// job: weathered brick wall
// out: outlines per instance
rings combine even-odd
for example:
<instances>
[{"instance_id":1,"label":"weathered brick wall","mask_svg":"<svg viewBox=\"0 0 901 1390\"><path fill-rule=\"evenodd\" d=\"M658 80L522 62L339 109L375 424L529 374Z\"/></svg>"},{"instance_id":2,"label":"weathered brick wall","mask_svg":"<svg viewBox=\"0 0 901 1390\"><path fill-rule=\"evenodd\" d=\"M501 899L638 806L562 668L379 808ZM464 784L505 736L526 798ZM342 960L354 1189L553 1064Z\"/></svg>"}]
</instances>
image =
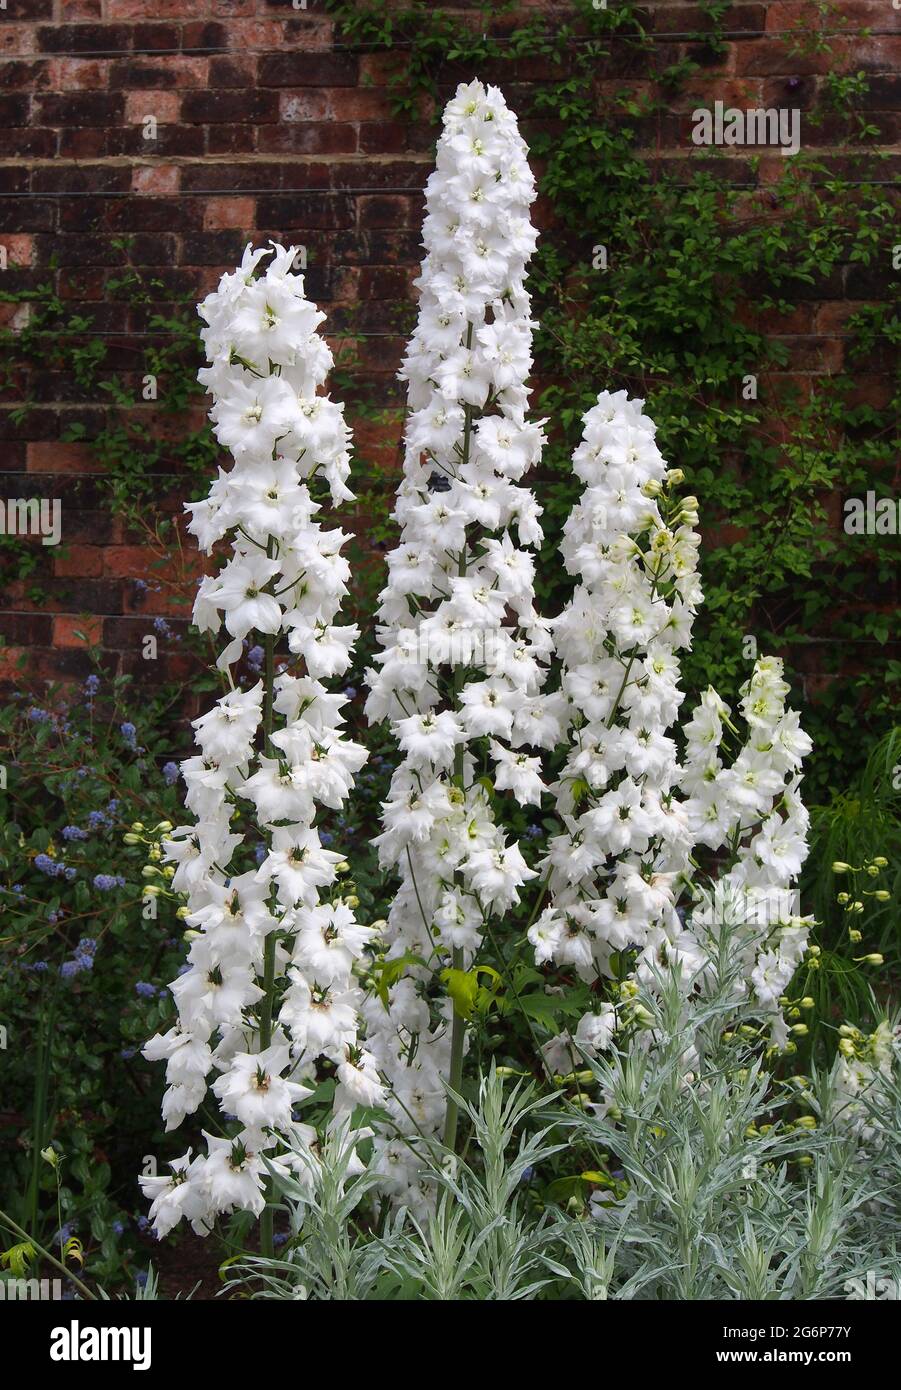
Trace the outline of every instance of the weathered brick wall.
<instances>
[{"instance_id":1,"label":"weathered brick wall","mask_svg":"<svg viewBox=\"0 0 901 1390\"><path fill-rule=\"evenodd\" d=\"M143 323L132 308L106 295L105 284L128 261L160 280L160 307L168 293L200 295L239 257L246 240L272 236L305 244L310 258L308 289L328 313L331 332L359 331L364 370L386 402L396 399L392 378L404 344L397 332L397 301L407 299L418 255L421 189L431 164L429 125L393 119L386 85L393 58L336 43L331 20L310 0L305 12L285 0L6 0L0 32L3 72L0 118L0 239L9 260L2 284L9 289L52 279L59 294L73 309L82 304L110 343L110 361L140 376ZM90 445L59 443L73 420L94 433L116 408L81 390L72 376L48 370L30 383L38 406L19 424L10 417L15 391L0 403L0 497L43 496L62 499L64 547L45 556L51 579L44 597L29 600L26 583L9 584L0 600L0 675L12 679L22 652L36 679L82 675L88 667L79 632L102 644L114 669L141 670L140 646L156 615L182 615L166 585L153 588L154 548L140 532L126 532L105 505L105 483ZM670 111L642 132L649 162L692 159L689 112L700 98L748 106L814 106L836 51L869 77L867 112L880 127L882 145L897 149L899 122L899 13L889 0L848 0L837 7L845 31L827 51L798 56L791 34L802 23L831 29L811 3L736 3L727 14L725 49L716 59L686 36L710 24L696 5L650 1L646 11L654 34L653 67L620 44L598 69L597 100L602 105L627 82L639 91L688 51L705 64ZM775 328L789 340L794 374L834 371L842 363L844 321L860 302L880 295L883 271L849 266ZM766 154L754 173L746 151L728 151L713 163L729 182L767 183L779 172L779 153ZM483 77L502 79L513 105L553 71L532 58ZM844 167L843 128L829 120L804 132L837 167ZM400 429L360 424L357 454L393 448ZM167 672L182 675L188 667L176 644L163 642ZM160 477L160 498L175 512L179 503L177 480ZM886 392L876 367L859 388L878 402ZM542 0L523 0L519 13L565 8ZM447 68L447 85L476 74ZM133 238L127 256L112 243L124 234ZM145 139L145 117L158 122L155 139ZM894 158L879 171L884 180L898 171ZM538 219L547 228L550 210L539 202ZM7 322L23 309L0 305Z\"/></svg>"}]
</instances>

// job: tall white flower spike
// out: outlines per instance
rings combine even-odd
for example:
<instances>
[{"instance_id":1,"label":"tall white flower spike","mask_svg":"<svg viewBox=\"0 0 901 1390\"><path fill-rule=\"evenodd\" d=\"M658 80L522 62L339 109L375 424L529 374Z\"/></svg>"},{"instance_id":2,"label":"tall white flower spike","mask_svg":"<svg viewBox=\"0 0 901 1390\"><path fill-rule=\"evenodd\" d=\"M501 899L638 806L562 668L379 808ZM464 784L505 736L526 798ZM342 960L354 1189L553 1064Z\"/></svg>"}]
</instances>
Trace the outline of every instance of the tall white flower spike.
<instances>
[{"instance_id":1,"label":"tall white flower spike","mask_svg":"<svg viewBox=\"0 0 901 1390\"><path fill-rule=\"evenodd\" d=\"M216 436L234 455L233 467L220 473L205 501L189 505L189 528L207 554L221 541L231 547L223 569L200 583L194 611L197 627L218 634L223 623L231 639L217 661L233 687L194 723L198 753L181 764L193 823L178 827L164 846L174 892L185 893L189 944L186 967L171 986L178 1022L146 1044L144 1056L168 1065L163 1114L170 1131L198 1109L210 1087L232 1132L226 1138L207 1136L208 1152L175 1160L169 1178L141 1178L158 1235L185 1217L203 1234L219 1214L242 1208L259 1216L265 1208L266 1165L300 1164L297 1152L316 1138L309 1126L298 1123L293 1107L309 1094L318 1058L335 1064L335 1121L345 1125L354 1105L379 1101L382 1089L371 1056L358 1044L355 970L372 932L358 924L341 886L342 854L324 847L315 822L319 810L341 808L367 755L341 731L344 697L330 693L323 681L346 670L358 628L335 625L351 571L341 552L347 535L321 527L311 488L323 478L335 504L349 498L349 431L340 405L321 394L333 357L317 330L325 317L304 296L303 277L293 270L296 248L246 251L242 262L199 307L208 362L198 375L214 397L211 415ZM266 648L266 676L248 691L235 687L230 670L252 632L261 636ZM298 673L275 669L275 643L282 639L300 664Z\"/></svg>"},{"instance_id":2,"label":"tall white flower spike","mask_svg":"<svg viewBox=\"0 0 901 1390\"><path fill-rule=\"evenodd\" d=\"M572 462L585 487L564 528L561 554L577 583L572 599L552 625L569 711L570 742L563 774L553 788L564 829L551 840L543 868L548 876L549 904L529 932L537 964L552 962L591 984L621 975L629 958L639 979L650 980L656 968L676 964L688 979L704 964L703 939L724 919L747 925L747 975L764 1007L774 1009L806 946L809 921L797 916L787 890L805 855L806 815L798 794L801 760L811 746L794 713L784 709L785 684L778 659L760 659L742 697L750 740L728 770L717 756L730 710L710 688L687 725L684 759L673 733L681 703L679 651L690 647L693 619L703 597L697 571L697 501L673 494L682 472L668 469L655 441L655 427L640 401L604 391L584 418L584 435ZM557 1070L569 1071L582 1053L607 1047L616 1023L614 1006L583 1016L573 1040L565 1033L546 1046L546 1061ZM712 892L696 868L704 846L722 860ZM774 1041L785 1036L781 1014L774 1019Z\"/></svg>"},{"instance_id":3,"label":"tall white flower spike","mask_svg":"<svg viewBox=\"0 0 901 1390\"><path fill-rule=\"evenodd\" d=\"M491 811L494 794L509 791L521 804L538 803L543 789L538 760L527 747L552 747L561 736L566 705L561 694L541 694L551 645L546 623L535 613L531 548L540 542L539 507L521 479L542 453L542 425L526 419L533 322L524 281L537 236L528 216L535 192L525 144L500 91L475 82L460 86L445 112L435 168L427 184L419 317L400 375L409 385L404 470L394 515L401 532L378 608L380 651L368 676L368 718L389 721L403 756L383 807L383 832L377 839L382 867L401 877L387 925L389 987L366 1003L367 1041L390 1085L387 1106L401 1135L454 1135L456 1108L447 1104L443 1081L458 1085L464 1044L464 1024L437 983L445 969L470 969L490 919L519 902L522 886L534 877L516 844L506 843ZM413 1206L429 1200L419 1185L415 1145L380 1135L376 1159L390 1191Z\"/></svg>"}]
</instances>

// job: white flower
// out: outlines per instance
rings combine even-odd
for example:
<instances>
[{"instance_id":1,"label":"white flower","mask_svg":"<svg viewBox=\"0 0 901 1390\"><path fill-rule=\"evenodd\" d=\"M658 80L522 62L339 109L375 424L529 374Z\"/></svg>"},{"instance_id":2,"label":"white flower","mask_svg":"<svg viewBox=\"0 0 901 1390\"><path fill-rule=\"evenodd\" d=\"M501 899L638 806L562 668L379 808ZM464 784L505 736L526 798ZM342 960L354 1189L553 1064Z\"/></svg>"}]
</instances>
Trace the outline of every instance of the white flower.
<instances>
[{"instance_id":1,"label":"white flower","mask_svg":"<svg viewBox=\"0 0 901 1390\"><path fill-rule=\"evenodd\" d=\"M537 757L531 757L521 752L505 748L494 739L489 746L495 764L494 781L496 789L511 791L516 801L522 805L539 805L545 788L541 778L541 760Z\"/></svg>"},{"instance_id":2,"label":"white flower","mask_svg":"<svg viewBox=\"0 0 901 1390\"><path fill-rule=\"evenodd\" d=\"M389 720L403 759L382 809L383 833L376 838L381 866L401 875L385 934L390 957L414 961L389 993L388 1008L367 1009L367 1041L389 1083L388 1107L404 1134L435 1135L446 1108L450 1024L402 986L408 978L425 981L452 963L469 964L482 943L486 917L507 911L536 872L498 833L483 778L486 739L495 765L494 790L537 805L543 789L537 758L516 748L553 741L566 707L561 697L540 698L551 645L547 626L534 611L534 560L522 547L540 543L539 507L520 479L541 455L542 424L527 420L532 324L524 279L536 239L528 214L535 192L524 144L500 92L476 82L460 86L446 110L435 170L428 181L418 321L401 372L408 389L403 476L394 513L401 532L378 607L380 650L367 676L369 721ZM384 1178L392 1195L419 1210L434 1200L411 1165L398 1162Z\"/></svg>"},{"instance_id":3,"label":"white flower","mask_svg":"<svg viewBox=\"0 0 901 1390\"><path fill-rule=\"evenodd\" d=\"M321 526L314 490L323 479L334 503L348 498L349 436L342 408L321 392L333 359L317 330L324 317L304 296L302 277L294 271L295 247L247 252L238 271L225 276L200 307L209 365L199 375L214 397L211 413L216 437L235 454L231 470L220 469L206 500L189 506L191 530L206 551L225 539L232 548L223 568L199 585L193 616L200 629L217 635L223 622L231 638L216 662L226 672L249 645L270 640L281 665L286 649L304 662L305 672L272 671L247 691L229 670L230 689L193 726L199 754L182 763L187 805L198 820L175 829L163 843L164 857L175 866L170 889L184 896L189 945L186 966L171 986L179 1023L147 1043L145 1056L167 1062L163 1115L170 1130L203 1105L212 1068L220 1073L211 1088L232 1131L224 1138L207 1137L207 1153L181 1163L172 1180L147 1188L157 1229L162 1234L184 1215L204 1234L218 1214L239 1209L258 1215L263 1210L268 1172L260 1150L277 1169L302 1135L291 1108L311 1092L292 1077L324 1053L337 1062L357 1045L359 995L351 978L370 935L340 898L320 907L319 892L335 882L343 855L324 849L314 822L322 807L340 811L367 754L341 731L343 696L331 694L319 680L347 670L358 627L337 622L352 572L342 553L348 534ZM347 1108L341 1086L335 1113Z\"/></svg>"},{"instance_id":4,"label":"white flower","mask_svg":"<svg viewBox=\"0 0 901 1390\"><path fill-rule=\"evenodd\" d=\"M354 1105L374 1106L380 1103L384 1096L384 1088L377 1072L374 1059L369 1052L349 1046L345 1047L344 1059L337 1067L339 1086L336 1098L337 1109L352 1109Z\"/></svg>"},{"instance_id":5,"label":"white flower","mask_svg":"<svg viewBox=\"0 0 901 1390\"><path fill-rule=\"evenodd\" d=\"M767 1006L775 1005L783 994L794 972L795 966L773 951L762 951L750 975L757 996L761 1003Z\"/></svg>"},{"instance_id":6,"label":"white flower","mask_svg":"<svg viewBox=\"0 0 901 1390\"><path fill-rule=\"evenodd\" d=\"M202 1194L195 1183L191 1181L191 1149L186 1154L169 1162L170 1176L159 1177L140 1175L139 1182L144 1196L151 1201L150 1219L160 1240L185 1217L195 1226L202 1220L206 1207Z\"/></svg>"},{"instance_id":7,"label":"white flower","mask_svg":"<svg viewBox=\"0 0 901 1390\"><path fill-rule=\"evenodd\" d=\"M612 1004L607 1003L601 1006L600 1010L594 1014L588 1013L582 1016L576 1029L575 1040L588 1055L594 1057L597 1053L608 1050L617 1027L616 1013Z\"/></svg>"},{"instance_id":8,"label":"white flower","mask_svg":"<svg viewBox=\"0 0 901 1390\"><path fill-rule=\"evenodd\" d=\"M702 599L697 573L698 537L692 526L695 508L670 494L670 478L642 402L605 391L585 417L583 437L573 456L574 470L586 486L565 524L561 555L576 584L571 600L552 624L570 742L564 768L553 789L563 830L550 838L541 869L549 876L549 905L528 932L537 964L573 968L596 988L602 979L628 970L649 990L675 974L683 989L703 989L727 928L749 985L773 1017L772 1042L788 1040L777 1005L805 950L810 921L775 901L799 871L805 857L808 819L798 794L799 766L811 744L784 703L788 689L779 659L761 657L742 691L740 716L709 688L684 724L684 755L670 731L681 707L678 650L690 646L693 615ZM747 740L730 763L724 756L724 737L738 716L746 722ZM572 1041L564 1033L546 1045L546 1053L562 1065ZM514 718L514 732L525 718L521 708ZM715 875L710 889L705 870Z\"/></svg>"}]
</instances>

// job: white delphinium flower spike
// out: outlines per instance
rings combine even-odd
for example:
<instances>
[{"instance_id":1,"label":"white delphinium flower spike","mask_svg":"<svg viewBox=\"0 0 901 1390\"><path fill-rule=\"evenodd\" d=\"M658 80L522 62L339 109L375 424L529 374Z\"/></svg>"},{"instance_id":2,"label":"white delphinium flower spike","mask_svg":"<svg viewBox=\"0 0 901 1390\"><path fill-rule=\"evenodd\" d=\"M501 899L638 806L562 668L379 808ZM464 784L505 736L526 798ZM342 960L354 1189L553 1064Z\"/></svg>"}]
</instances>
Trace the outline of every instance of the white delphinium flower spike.
<instances>
[{"instance_id":1,"label":"white delphinium flower spike","mask_svg":"<svg viewBox=\"0 0 901 1390\"><path fill-rule=\"evenodd\" d=\"M231 547L224 568L200 583L194 613L197 626L216 635L223 624L231 638L216 662L233 687L193 724L198 753L182 764L187 806L196 820L175 830L163 849L174 870L171 889L185 895L189 945L186 967L171 986L178 1022L148 1042L143 1055L168 1064L163 1110L168 1130L177 1128L213 1092L233 1133L208 1140L208 1152L176 1161L171 1180L141 1179L161 1235L184 1214L198 1231L208 1230L217 1215L239 1208L260 1215L265 1205L266 1162L298 1164L298 1152L314 1135L294 1114L322 1057L333 1063L339 1079L334 1120L343 1126L353 1105L378 1101L380 1084L357 1041L358 990L353 975L372 933L354 921L351 896L341 892L342 854L326 848L315 823L320 807L340 809L367 754L342 733L344 697L329 693L322 680L348 667L357 627L335 625L350 574L343 531L322 529L312 490L320 478L336 504L349 497L349 431L340 405L321 394L333 357L317 330L325 318L305 297L303 277L293 270L296 248L251 249L199 307L209 365L198 374L213 396L212 419L216 438L235 455L231 470L220 471L207 499L190 505L190 529L206 553L223 541ZM236 688L230 670L252 632L266 643L266 674L250 691ZM275 643L281 640L298 661L298 671L275 667Z\"/></svg>"},{"instance_id":2,"label":"white delphinium flower spike","mask_svg":"<svg viewBox=\"0 0 901 1390\"><path fill-rule=\"evenodd\" d=\"M554 790L563 830L551 839L543 866L548 879L549 904L529 932L539 965L549 961L574 972L587 984L614 975L619 954L666 939L677 947L683 928L675 908L692 846L686 820L675 799L679 770L676 744L670 732L681 705L679 650L690 645L692 618L701 600L693 499L678 499L672 492L681 475L668 469L655 440L655 427L638 400L604 391L584 418L584 432L572 464L585 489L565 524L561 552L566 569L577 581L573 596L552 626L568 708L569 745L565 765ZM610 1006L584 1017L577 1032L578 1046L590 1052L611 1036ZM566 1034L549 1045L548 1061L568 1071L576 1058Z\"/></svg>"},{"instance_id":3,"label":"white delphinium flower spike","mask_svg":"<svg viewBox=\"0 0 901 1390\"><path fill-rule=\"evenodd\" d=\"M523 885L534 876L515 845L506 844L492 812L492 792L509 790L525 804L537 804L543 789L532 747L552 747L561 735L566 702L560 694L542 694L551 642L534 604L534 560L528 549L540 542L539 507L520 479L541 455L542 424L527 420L532 324L524 276L537 239L528 214L535 191L524 142L500 91L475 82L460 86L445 112L435 168L427 184L419 318L401 373L409 388L403 476L394 515L401 532L378 608L380 651L368 676L368 718L389 721L403 755L383 810L380 862L402 880L386 925L389 959L405 963L387 991L387 1009L376 995L366 1005L368 1044L391 1084L387 1106L401 1132L434 1135L446 1118L445 1080L458 1082L464 1034L445 994L436 1008L429 987L446 967L468 970L476 959L488 918L518 903ZM392 1191L415 1205L420 1196L415 1153L379 1138L377 1159ZM444 1134L453 1139L453 1117Z\"/></svg>"},{"instance_id":4,"label":"white delphinium flower spike","mask_svg":"<svg viewBox=\"0 0 901 1390\"><path fill-rule=\"evenodd\" d=\"M703 971L718 923L740 928L748 984L766 1009L774 1011L774 1042L786 1039L777 1004L806 947L810 921L798 916L789 889L806 855L807 816L798 793L801 762L811 743L783 702L788 689L779 659L761 658L743 692L742 710L749 741L728 769L720 758L725 730L734 731L728 706L709 688L685 728L686 748L681 758L673 729L681 704L679 651L690 648L693 620L702 596L697 570L697 502L673 494L682 472L666 468L642 401L604 392L585 417L583 438L574 455L574 469L586 487L565 525L561 553L577 583L573 598L552 625L570 711L571 740L563 773L554 788L564 829L551 840L543 867L548 877L549 904L529 932L538 964L556 963L590 984L634 973L644 984L675 966L687 984ZM566 1070L610 1036L610 1004L583 1018L575 1035L551 1039L545 1057L557 1070ZM698 861L717 854L713 887Z\"/></svg>"},{"instance_id":5,"label":"white delphinium flower spike","mask_svg":"<svg viewBox=\"0 0 901 1390\"><path fill-rule=\"evenodd\" d=\"M696 843L695 855L713 852L720 863L713 885L699 890L690 923L697 937L713 938L724 923L733 929L734 948L741 952L747 979L757 1002L772 1016L771 1037L775 1046L783 1047L789 1037L780 1002L807 949L813 917L801 916L795 884L808 853L809 816L800 794L803 761L813 744L800 727L798 714L784 705L789 689L779 657L757 659L750 680L742 687L740 709L748 737L730 766L723 766L719 748L732 711L710 690L688 725L689 738L682 775L682 787L689 795L683 806Z\"/></svg>"}]
</instances>

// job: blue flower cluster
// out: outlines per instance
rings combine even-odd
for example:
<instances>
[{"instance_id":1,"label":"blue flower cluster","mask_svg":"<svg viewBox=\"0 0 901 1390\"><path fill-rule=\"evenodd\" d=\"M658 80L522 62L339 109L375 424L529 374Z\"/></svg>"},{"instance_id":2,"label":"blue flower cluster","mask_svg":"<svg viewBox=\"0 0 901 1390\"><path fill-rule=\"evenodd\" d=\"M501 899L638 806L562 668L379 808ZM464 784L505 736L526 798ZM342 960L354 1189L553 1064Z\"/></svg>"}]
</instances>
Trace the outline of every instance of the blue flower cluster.
<instances>
[{"instance_id":1,"label":"blue flower cluster","mask_svg":"<svg viewBox=\"0 0 901 1390\"><path fill-rule=\"evenodd\" d=\"M97 944L96 939L85 937L80 939L71 959L64 961L59 968L60 975L65 979L70 979L79 973L92 970Z\"/></svg>"},{"instance_id":2,"label":"blue flower cluster","mask_svg":"<svg viewBox=\"0 0 901 1390\"><path fill-rule=\"evenodd\" d=\"M158 994L162 995L166 993L165 987L158 987L151 983L143 981L138 981L135 985L135 992L142 998L155 998Z\"/></svg>"},{"instance_id":3,"label":"blue flower cluster","mask_svg":"<svg viewBox=\"0 0 901 1390\"><path fill-rule=\"evenodd\" d=\"M76 869L52 858L48 853L40 853L34 857L34 866L41 872L50 877L62 877L71 882L77 875Z\"/></svg>"},{"instance_id":4,"label":"blue flower cluster","mask_svg":"<svg viewBox=\"0 0 901 1390\"><path fill-rule=\"evenodd\" d=\"M93 880L93 885L98 891L107 892L117 888L125 886L125 880L123 876L118 874L96 874Z\"/></svg>"}]
</instances>

